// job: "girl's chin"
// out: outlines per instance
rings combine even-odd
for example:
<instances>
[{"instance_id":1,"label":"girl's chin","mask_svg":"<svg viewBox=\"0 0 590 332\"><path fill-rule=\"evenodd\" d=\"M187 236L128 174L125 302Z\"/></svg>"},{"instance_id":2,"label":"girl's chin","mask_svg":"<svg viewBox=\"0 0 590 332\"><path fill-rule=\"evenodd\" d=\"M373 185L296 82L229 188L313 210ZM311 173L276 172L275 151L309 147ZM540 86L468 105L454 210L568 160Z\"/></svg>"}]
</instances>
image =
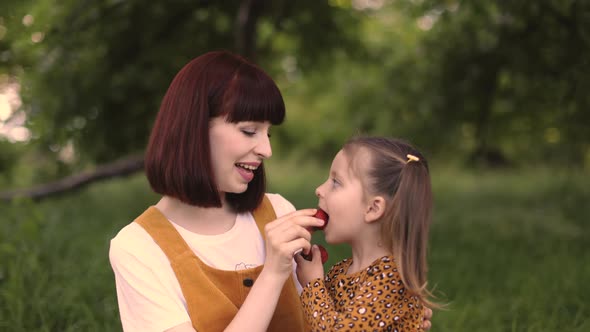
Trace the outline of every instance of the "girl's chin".
<instances>
[{"instance_id":1,"label":"girl's chin","mask_svg":"<svg viewBox=\"0 0 590 332\"><path fill-rule=\"evenodd\" d=\"M330 235L325 233L325 230L324 232L324 239L327 244L331 244L332 245L337 244L341 243L331 237L330 236Z\"/></svg>"},{"instance_id":2,"label":"girl's chin","mask_svg":"<svg viewBox=\"0 0 590 332\"><path fill-rule=\"evenodd\" d=\"M347 240L342 238L337 238L333 236L331 232L326 233L324 229L324 241L328 244L333 245L337 245L346 244L350 245L350 241Z\"/></svg>"}]
</instances>

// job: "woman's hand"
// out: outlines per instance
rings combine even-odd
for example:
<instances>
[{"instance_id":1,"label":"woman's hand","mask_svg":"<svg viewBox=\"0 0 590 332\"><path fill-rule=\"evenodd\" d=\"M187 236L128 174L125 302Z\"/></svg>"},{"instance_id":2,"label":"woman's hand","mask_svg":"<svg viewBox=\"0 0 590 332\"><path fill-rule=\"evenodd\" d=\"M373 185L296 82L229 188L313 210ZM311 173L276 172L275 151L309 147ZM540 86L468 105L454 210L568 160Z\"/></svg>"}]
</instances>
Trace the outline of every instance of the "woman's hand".
<instances>
[{"instance_id":1,"label":"woman's hand","mask_svg":"<svg viewBox=\"0 0 590 332\"><path fill-rule=\"evenodd\" d=\"M320 249L317 245L313 245L311 250L312 256L312 260L308 261L300 255L296 255L295 260L297 264L296 272L300 285L304 287L311 281L315 279L323 277L323 268Z\"/></svg>"},{"instance_id":2,"label":"woman's hand","mask_svg":"<svg viewBox=\"0 0 590 332\"><path fill-rule=\"evenodd\" d=\"M295 254L301 251L308 252L311 247L311 234L306 228L321 226L325 223L323 220L313 217L317 209L306 209L293 212L275 220L269 223L265 226L266 242L266 256L264 269L266 273L277 275L285 279L293 272L293 258Z\"/></svg>"},{"instance_id":3,"label":"woman's hand","mask_svg":"<svg viewBox=\"0 0 590 332\"><path fill-rule=\"evenodd\" d=\"M433 313L432 309L429 308L424 306L424 312L423 329L426 331L430 330L431 326L432 326L431 321L431 320Z\"/></svg>"}]
</instances>

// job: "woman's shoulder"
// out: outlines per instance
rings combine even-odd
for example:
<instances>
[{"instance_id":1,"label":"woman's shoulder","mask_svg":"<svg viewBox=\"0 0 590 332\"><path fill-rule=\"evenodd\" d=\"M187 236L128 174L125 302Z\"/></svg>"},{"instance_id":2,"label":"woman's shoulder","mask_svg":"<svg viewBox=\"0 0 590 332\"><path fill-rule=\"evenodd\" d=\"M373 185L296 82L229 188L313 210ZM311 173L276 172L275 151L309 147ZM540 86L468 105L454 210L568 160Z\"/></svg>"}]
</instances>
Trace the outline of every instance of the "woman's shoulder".
<instances>
[{"instance_id":1,"label":"woman's shoulder","mask_svg":"<svg viewBox=\"0 0 590 332\"><path fill-rule=\"evenodd\" d=\"M296 210L296 209L292 203L279 194L273 193L266 193L267 198L268 198L272 205L276 215L279 217L292 212Z\"/></svg>"},{"instance_id":2,"label":"woman's shoulder","mask_svg":"<svg viewBox=\"0 0 590 332\"><path fill-rule=\"evenodd\" d=\"M110 241L110 252L111 256L120 254L138 256L146 256L153 255L152 250L156 252L157 246L154 240L144 228L136 222L133 221L122 228Z\"/></svg>"},{"instance_id":3,"label":"woman's shoulder","mask_svg":"<svg viewBox=\"0 0 590 332\"><path fill-rule=\"evenodd\" d=\"M131 222L125 226L111 239L111 243L120 244L124 244L131 243L136 244L139 242L144 242L146 239L145 235L149 235L139 224L135 222Z\"/></svg>"}]
</instances>

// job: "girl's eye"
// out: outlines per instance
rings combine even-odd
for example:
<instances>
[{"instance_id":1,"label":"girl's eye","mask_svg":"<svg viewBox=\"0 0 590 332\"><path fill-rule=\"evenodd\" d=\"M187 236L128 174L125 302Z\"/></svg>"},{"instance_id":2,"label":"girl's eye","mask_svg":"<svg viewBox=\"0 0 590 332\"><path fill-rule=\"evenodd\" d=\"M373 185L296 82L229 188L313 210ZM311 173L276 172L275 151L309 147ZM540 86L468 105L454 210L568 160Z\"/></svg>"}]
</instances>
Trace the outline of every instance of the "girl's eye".
<instances>
[{"instance_id":1,"label":"girl's eye","mask_svg":"<svg viewBox=\"0 0 590 332\"><path fill-rule=\"evenodd\" d=\"M340 185L340 183L334 178L332 178L332 187L335 187Z\"/></svg>"},{"instance_id":2,"label":"girl's eye","mask_svg":"<svg viewBox=\"0 0 590 332\"><path fill-rule=\"evenodd\" d=\"M255 131L247 130L241 130L243 134L245 134L247 136L253 136L257 133Z\"/></svg>"}]
</instances>

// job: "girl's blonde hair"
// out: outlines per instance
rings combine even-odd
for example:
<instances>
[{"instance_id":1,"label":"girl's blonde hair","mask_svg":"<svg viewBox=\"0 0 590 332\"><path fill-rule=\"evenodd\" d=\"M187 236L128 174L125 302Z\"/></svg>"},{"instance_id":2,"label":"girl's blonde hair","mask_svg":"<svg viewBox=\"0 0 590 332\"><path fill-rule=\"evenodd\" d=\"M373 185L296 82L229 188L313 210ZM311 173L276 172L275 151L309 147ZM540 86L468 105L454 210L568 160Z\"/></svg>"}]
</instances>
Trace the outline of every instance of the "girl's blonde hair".
<instances>
[{"instance_id":1,"label":"girl's blonde hair","mask_svg":"<svg viewBox=\"0 0 590 332\"><path fill-rule=\"evenodd\" d=\"M432 294L427 288L427 248L429 228L431 223L433 204L433 198L427 161L421 153L408 143L400 139L381 137L358 136L351 139L344 145L343 150L348 156L350 160L354 160L355 153L362 148L369 152L370 157L364 169L357 169L365 190L365 195L382 195L387 201L386 211L381 219L382 231L384 245L392 251L403 283L408 291L419 297L422 302L431 308L440 307L431 300Z\"/></svg>"}]
</instances>

